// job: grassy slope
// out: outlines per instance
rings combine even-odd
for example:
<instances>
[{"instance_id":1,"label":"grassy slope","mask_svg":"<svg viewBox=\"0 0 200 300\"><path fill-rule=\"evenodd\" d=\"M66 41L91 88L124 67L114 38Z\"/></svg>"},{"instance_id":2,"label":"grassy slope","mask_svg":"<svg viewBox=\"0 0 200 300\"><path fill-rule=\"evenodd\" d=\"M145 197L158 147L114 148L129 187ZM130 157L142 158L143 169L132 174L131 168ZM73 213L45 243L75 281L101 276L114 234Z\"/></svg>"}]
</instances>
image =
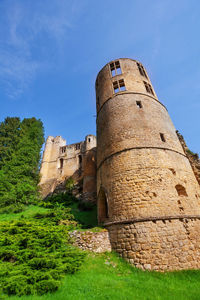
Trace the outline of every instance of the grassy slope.
<instances>
[{"instance_id":1,"label":"grassy slope","mask_svg":"<svg viewBox=\"0 0 200 300\"><path fill-rule=\"evenodd\" d=\"M73 275L67 275L63 281L63 285L56 293L48 295L40 296L9 297L10 300L66 300L81 300L100 299L119 300L123 299L146 300L196 300L200 299L200 271L189 271L169 273L143 272L132 267L122 260L116 254L110 253L104 254L88 254L87 258L80 271ZM37 207L31 207L23 213L12 215L0 215L0 220L8 220L20 218L22 214L27 217L35 213L44 209Z\"/></svg>"},{"instance_id":2,"label":"grassy slope","mask_svg":"<svg viewBox=\"0 0 200 300\"><path fill-rule=\"evenodd\" d=\"M115 254L111 253L112 254L89 254L81 271L80 271L74 275L67 275L64 280L62 288L53 294L43 296L10 297L11 300L40 300L60 300L64 299L77 300L90 300L95 299L102 300L106 299L113 300L119 299L120 300L130 299L139 300L190 300L188 299L195 300L200 299L200 286L199 282L200 278L200 272L198 271L177 272L164 274L153 272L143 272L132 267L127 264Z\"/></svg>"}]
</instances>

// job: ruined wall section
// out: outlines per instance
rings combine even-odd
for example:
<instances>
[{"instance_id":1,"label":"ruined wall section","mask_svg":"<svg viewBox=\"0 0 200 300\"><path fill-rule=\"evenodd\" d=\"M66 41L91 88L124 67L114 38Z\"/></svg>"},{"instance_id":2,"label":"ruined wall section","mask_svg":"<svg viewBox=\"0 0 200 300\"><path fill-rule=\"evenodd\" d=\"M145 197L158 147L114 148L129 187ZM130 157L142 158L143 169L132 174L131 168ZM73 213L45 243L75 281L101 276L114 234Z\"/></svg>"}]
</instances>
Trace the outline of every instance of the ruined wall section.
<instances>
[{"instance_id":1,"label":"ruined wall section","mask_svg":"<svg viewBox=\"0 0 200 300\"><path fill-rule=\"evenodd\" d=\"M96 195L96 136L92 135L88 135L85 139L85 148L83 162L83 190L82 197L83 201L96 203L97 198Z\"/></svg>"},{"instance_id":2,"label":"ruined wall section","mask_svg":"<svg viewBox=\"0 0 200 300\"><path fill-rule=\"evenodd\" d=\"M189 148L188 148L184 139L182 135L177 131L177 135L183 148L184 152L188 158L192 167L193 170L196 178L200 186L200 160L198 154L191 152Z\"/></svg>"},{"instance_id":3,"label":"ruined wall section","mask_svg":"<svg viewBox=\"0 0 200 300\"><path fill-rule=\"evenodd\" d=\"M85 201L91 201L95 202L96 198L96 137L92 135L87 135L84 141L70 145L66 145L66 141L59 136L55 138L53 137L48 137L46 143L44 151L42 163L40 172L41 176L40 187L43 198L54 192L65 192L65 183L68 177L72 177L77 185L82 197Z\"/></svg>"},{"instance_id":4,"label":"ruined wall section","mask_svg":"<svg viewBox=\"0 0 200 300\"><path fill-rule=\"evenodd\" d=\"M40 184L42 184L47 181L47 180L52 179L57 177L58 161L58 159L60 151L60 147L66 145L66 140L65 140L60 136L55 137L49 136L46 141L41 165L40 174L41 177Z\"/></svg>"},{"instance_id":5,"label":"ruined wall section","mask_svg":"<svg viewBox=\"0 0 200 300\"><path fill-rule=\"evenodd\" d=\"M73 244L83 250L90 251L98 253L109 252L111 252L111 246L108 231L105 229L99 232L93 232L89 230L85 231L74 231L70 232L70 237L72 238Z\"/></svg>"},{"instance_id":6,"label":"ruined wall section","mask_svg":"<svg viewBox=\"0 0 200 300\"><path fill-rule=\"evenodd\" d=\"M101 70L97 77L96 87L97 105L97 180L98 212L99 222L107 226L110 233L112 247L132 263L144 269L147 264L149 269L166 269L170 260L170 269L190 268L191 264L188 260L181 264L181 252L175 251L180 233L183 241L195 249L193 253L194 257L199 258L200 250L195 236L198 232L198 227L200 215L200 189L189 161L176 134L176 131L165 107L159 102L145 69L141 66L144 73L140 72L141 63L128 59L119 59L108 64ZM120 65L121 74L113 73L111 69L113 65ZM152 257L153 243L156 248L157 261ZM165 264L163 260L168 257L169 249L173 243L172 252ZM116 83L121 81L123 89L115 89ZM190 222L192 219L193 225L187 229L184 222ZM179 255L177 263L172 260L173 255ZM170 222L177 226L172 232ZM143 234L150 236L142 241ZM168 230L169 241L165 244ZM192 235L193 242L189 243ZM165 227L160 225L164 221ZM148 247L150 242L150 251Z\"/></svg>"}]
</instances>

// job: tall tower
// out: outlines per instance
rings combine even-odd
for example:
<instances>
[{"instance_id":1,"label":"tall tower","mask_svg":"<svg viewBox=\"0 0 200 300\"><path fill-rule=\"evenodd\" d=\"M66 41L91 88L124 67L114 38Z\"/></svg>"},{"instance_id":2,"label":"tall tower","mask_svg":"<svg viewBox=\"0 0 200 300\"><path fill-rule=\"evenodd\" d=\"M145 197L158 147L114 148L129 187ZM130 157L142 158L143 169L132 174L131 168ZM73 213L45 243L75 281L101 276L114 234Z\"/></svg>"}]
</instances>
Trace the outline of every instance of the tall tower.
<instances>
[{"instance_id":1,"label":"tall tower","mask_svg":"<svg viewBox=\"0 0 200 300\"><path fill-rule=\"evenodd\" d=\"M130 59L122 58L109 63L99 72L96 81L97 117L97 181L98 213L99 223L104 224L108 228L113 249L119 253L131 263L143 269L162 270L168 270L194 268L200 268L200 188L189 162L184 152L166 108L158 99L156 95L146 71L140 62Z\"/></svg>"}]
</instances>

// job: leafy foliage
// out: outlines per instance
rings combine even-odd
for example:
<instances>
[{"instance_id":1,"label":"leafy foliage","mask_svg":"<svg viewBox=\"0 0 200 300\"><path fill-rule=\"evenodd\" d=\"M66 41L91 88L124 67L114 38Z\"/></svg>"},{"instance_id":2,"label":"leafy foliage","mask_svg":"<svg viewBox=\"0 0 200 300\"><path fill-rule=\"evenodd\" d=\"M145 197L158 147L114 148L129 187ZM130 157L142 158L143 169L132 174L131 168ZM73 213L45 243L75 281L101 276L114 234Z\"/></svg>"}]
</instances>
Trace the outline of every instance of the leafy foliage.
<instances>
[{"instance_id":1,"label":"leafy foliage","mask_svg":"<svg viewBox=\"0 0 200 300\"><path fill-rule=\"evenodd\" d=\"M72 177L69 177L66 182L66 191L68 192L72 192L73 188L74 190L75 183Z\"/></svg>"},{"instance_id":2,"label":"leafy foliage","mask_svg":"<svg viewBox=\"0 0 200 300\"><path fill-rule=\"evenodd\" d=\"M18 145L20 130L20 119L17 117L12 117L14 118L7 117L4 122L0 122L0 171L7 161L10 161L10 158L13 153L16 149L17 143Z\"/></svg>"},{"instance_id":3,"label":"leafy foliage","mask_svg":"<svg viewBox=\"0 0 200 300\"><path fill-rule=\"evenodd\" d=\"M61 208L56 211L50 210L44 213L34 215L32 219L28 220L24 218L20 220L1 223L0 232L0 285L2 292L9 295L42 294L57 290L61 284L61 280L66 273L72 274L80 268L85 254L71 245L68 231L75 228L76 224L73 221L73 217L67 208L64 212ZM68 218L68 226L61 225L57 226L63 218Z\"/></svg>"},{"instance_id":4,"label":"leafy foliage","mask_svg":"<svg viewBox=\"0 0 200 300\"><path fill-rule=\"evenodd\" d=\"M55 194L47 198L41 202L40 203L41 206L47 208L53 209L62 208L64 212L65 208L70 209L71 214L73 214L75 221L83 228L89 228L97 226L97 209L95 204L91 203L82 202L75 197L72 193L72 192L71 188L70 191L67 191L64 193Z\"/></svg>"},{"instance_id":5,"label":"leafy foliage","mask_svg":"<svg viewBox=\"0 0 200 300\"><path fill-rule=\"evenodd\" d=\"M191 155L197 160L199 159L198 153L195 153L193 152L189 149L185 150L187 151L187 153Z\"/></svg>"},{"instance_id":6,"label":"leafy foliage","mask_svg":"<svg viewBox=\"0 0 200 300\"><path fill-rule=\"evenodd\" d=\"M77 202L78 202L78 199L74 196L73 196L71 192L67 192L65 193L54 194L54 195L48 197L41 202L40 203L41 206L48 208L54 208L63 206L64 207L69 207L72 203Z\"/></svg>"},{"instance_id":7,"label":"leafy foliage","mask_svg":"<svg viewBox=\"0 0 200 300\"><path fill-rule=\"evenodd\" d=\"M40 153L41 147L44 141L43 132L43 126L41 121L34 118L24 119L21 123L19 118L6 118L4 122L0 123L0 212L5 212L5 207L11 211L19 211L19 209L23 210L23 205L29 204L34 202L38 195L38 190L37 186L39 179L39 171Z\"/></svg>"}]
</instances>

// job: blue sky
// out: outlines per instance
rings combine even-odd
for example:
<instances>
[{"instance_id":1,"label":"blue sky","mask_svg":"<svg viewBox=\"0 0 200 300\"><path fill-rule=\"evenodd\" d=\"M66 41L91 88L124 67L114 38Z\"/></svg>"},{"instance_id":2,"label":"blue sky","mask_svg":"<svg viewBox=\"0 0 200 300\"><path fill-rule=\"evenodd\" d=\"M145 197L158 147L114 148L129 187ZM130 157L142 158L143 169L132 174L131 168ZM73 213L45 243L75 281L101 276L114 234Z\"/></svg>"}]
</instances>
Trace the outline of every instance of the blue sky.
<instances>
[{"instance_id":1,"label":"blue sky","mask_svg":"<svg viewBox=\"0 0 200 300\"><path fill-rule=\"evenodd\" d=\"M0 0L0 122L7 116L36 117L43 121L45 129L45 136L52 135L61 135L67 139L67 144L83 140L85 135L96 133L94 81L98 72L108 61L121 57L129 57L141 61L147 70L160 101L165 104L176 127L184 136L189 147L195 152L200 152L199 125L200 99L200 40L199 36L200 24L200 0L127 0L121 1L113 0Z\"/></svg>"}]
</instances>

